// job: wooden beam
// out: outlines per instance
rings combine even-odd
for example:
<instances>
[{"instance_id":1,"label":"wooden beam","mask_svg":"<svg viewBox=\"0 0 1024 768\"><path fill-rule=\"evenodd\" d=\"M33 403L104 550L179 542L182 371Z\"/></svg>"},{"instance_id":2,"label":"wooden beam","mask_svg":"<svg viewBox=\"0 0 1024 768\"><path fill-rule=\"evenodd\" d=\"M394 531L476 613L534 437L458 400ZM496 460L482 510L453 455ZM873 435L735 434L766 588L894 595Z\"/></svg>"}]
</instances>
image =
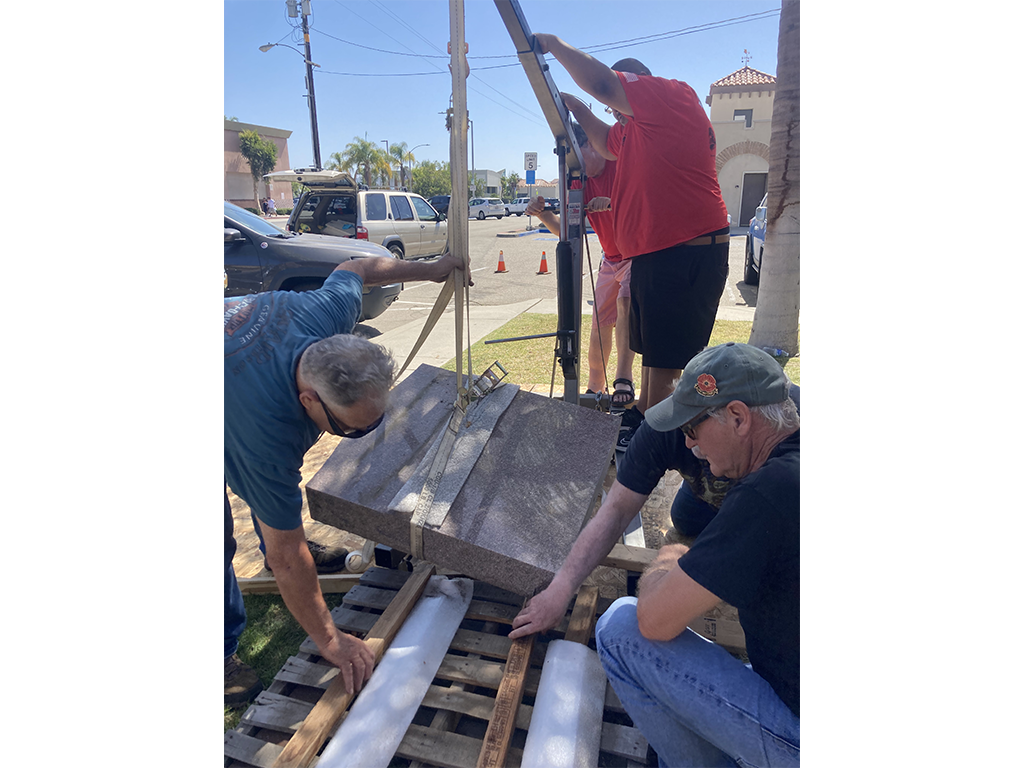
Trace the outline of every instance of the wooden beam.
<instances>
[{"instance_id":1,"label":"wooden beam","mask_svg":"<svg viewBox=\"0 0 1024 768\"><path fill-rule=\"evenodd\" d=\"M338 674L300 727L288 742L274 764L274 768L306 768L329 736L354 698L354 694L347 693L342 675ZM374 652L376 666L420 597L435 569L433 565L424 562L417 565L412 575L385 610L366 637L366 642Z\"/></svg>"},{"instance_id":2,"label":"wooden beam","mask_svg":"<svg viewBox=\"0 0 1024 768\"><path fill-rule=\"evenodd\" d=\"M329 594L346 593L355 586L359 584L360 574L346 574L329 574L319 575L318 579L322 594ZM259 594L279 594L279 589L275 577L271 576L256 576L256 577L236 579L242 595Z\"/></svg>"},{"instance_id":3,"label":"wooden beam","mask_svg":"<svg viewBox=\"0 0 1024 768\"><path fill-rule=\"evenodd\" d=\"M629 546L622 544L616 544L606 558L602 561L601 565L636 572L641 572L656 558L658 550Z\"/></svg>"},{"instance_id":4,"label":"wooden beam","mask_svg":"<svg viewBox=\"0 0 1024 768\"><path fill-rule=\"evenodd\" d=\"M576 642L587 646L596 624L596 616L599 591L596 586L585 586L580 589L570 618L568 630L565 635L565 640Z\"/></svg>"},{"instance_id":5,"label":"wooden beam","mask_svg":"<svg viewBox=\"0 0 1024 768\"><path fill-rule=\"evenodd\" d=\"M524 693L526 675L530 665L530 657L537 634L532 634L513 641L502 679L496 695L493 714L484 737L483 744L477 763L477 768L503 768L515 726L516 715Z\"/></svg>"}]
</instances>

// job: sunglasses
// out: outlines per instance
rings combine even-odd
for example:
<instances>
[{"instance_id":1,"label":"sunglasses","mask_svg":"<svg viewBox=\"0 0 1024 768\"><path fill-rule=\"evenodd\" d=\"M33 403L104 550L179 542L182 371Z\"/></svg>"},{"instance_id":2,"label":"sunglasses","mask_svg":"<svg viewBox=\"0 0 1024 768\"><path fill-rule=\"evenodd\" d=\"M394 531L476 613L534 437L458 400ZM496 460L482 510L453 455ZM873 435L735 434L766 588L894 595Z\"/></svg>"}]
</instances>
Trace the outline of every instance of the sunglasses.
<instances>
[{"instance_id":1,"label":"sunglasses","mask_svg":"<svg viewBox=\"0 0 1024 768\"><path fill-rule=\"evenodd\" d=\"M383 412L378 419L364 429L355 429L347 427L340 423L335 419L326 405L325 401L317 393L317 397L320 402L332 431L335 435L351 439L355 439L363 437L378 428L383 421L384 417Z\"/></svg>"},{"instance_id":2,"label":"sunglasses","mask_svg":"<svg viewBox=\"0 0 1024 768\"><path fill-rule=\"evenodd\" d=\"M681 427L680 428L684 435L692 441L696 442L695 428L710 417L718 409L708 409Z\"/></svg>"}]
</instances>

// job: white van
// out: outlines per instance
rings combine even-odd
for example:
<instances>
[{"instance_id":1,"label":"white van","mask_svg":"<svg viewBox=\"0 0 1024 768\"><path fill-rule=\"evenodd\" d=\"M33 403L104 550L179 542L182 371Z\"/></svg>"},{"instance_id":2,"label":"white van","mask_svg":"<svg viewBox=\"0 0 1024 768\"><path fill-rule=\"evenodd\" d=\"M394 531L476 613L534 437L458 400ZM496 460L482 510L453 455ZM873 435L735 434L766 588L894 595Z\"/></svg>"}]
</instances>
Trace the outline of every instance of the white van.
<instances>
[{"instance_id":1,"label":"white van","mask_svg":"<svg viewBox=\"0 0 1024 768\"><path fill-rule=\"evenodd\" d=\"M338 171L310 171L301 169L270 174L264 178L299 182L306 186L290 216L285 228L289 231L368 240L388 248L396 257L407 259L436 256L444 252L447 242L447 216L439 213L420 195L403 191L382 189L378 190L359 189L349 175Z\"/></svg>"}]
</instances>

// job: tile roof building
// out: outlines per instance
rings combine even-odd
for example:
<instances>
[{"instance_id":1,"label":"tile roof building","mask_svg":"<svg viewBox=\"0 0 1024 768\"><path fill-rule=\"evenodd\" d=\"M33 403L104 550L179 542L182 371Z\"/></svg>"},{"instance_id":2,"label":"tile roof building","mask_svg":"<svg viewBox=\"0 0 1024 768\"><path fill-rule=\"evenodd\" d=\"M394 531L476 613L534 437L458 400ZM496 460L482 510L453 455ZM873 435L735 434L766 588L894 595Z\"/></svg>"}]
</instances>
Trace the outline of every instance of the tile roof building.
<instances>
[{"instance_id":1,"label":"tile roof building","mask_svg":"<svg viewBox=\"0 0 1024 768\"><path fill-rule=\"evenodd\" d=\"M766 192L772 115L776 86L775 76L745 66L712 84L706 102L710 108L710 118L716 137L716 165L721 191L734 226L745 227Z\"/></svg>"}]
</instances>

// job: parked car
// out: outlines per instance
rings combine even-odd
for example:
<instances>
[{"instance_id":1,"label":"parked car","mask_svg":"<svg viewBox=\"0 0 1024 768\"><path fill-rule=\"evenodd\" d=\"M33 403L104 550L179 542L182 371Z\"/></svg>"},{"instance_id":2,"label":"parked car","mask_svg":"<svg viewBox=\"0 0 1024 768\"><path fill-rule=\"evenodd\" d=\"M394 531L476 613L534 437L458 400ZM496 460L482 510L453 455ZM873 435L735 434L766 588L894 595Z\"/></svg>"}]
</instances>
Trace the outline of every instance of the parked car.
<instances>
[{"instance_id":1,"label":"parked car","mask_svg":"<svg viewBox=\"0 0 1024 768\"><path fill-rule=\"evenodd\" d=\"M545 199L545 210L558 215L560 214L560 202L559 198L550 197Z\"/></svg>"},{"instance_id":2,"label":"parked car","mask_svg":"<svg viewBox=\"0 0 1024 768\"><path fill-rule=\"evenodd\" d=\"M447 214L450 201L450 195L437 195L428 199L428 201L433 208L439 213Z\"/></svg>"},{"instance_id":3,"label":"parked car","mask_svg":"<svg viewBox=\"0 0 1024 768\"><path fill-rule=\"evenodd\" d=\"M288 231L367 240L385 247L399 258L408 259L437 256L444 252L447 242L447 216L435 209L420 195L398 190L376 189L360 189L348 174L336 171L312 171L301 169L267 174L266 179L296 181L306 186L285 227Z\"/></svg>"},{"instance_id":4,"label":"parked car","mask_svg":"<svg viewBox=\"0 0 1024 768\"><path fill-rule=\"evenodd\" d=\"M376 244L313 234L295 234L282 231L263 218L226 201L224 207L224 297L279 290L301 291L318 289L338 265L350 259L374 256L394 257L388 250ZM396 283L363 289L363 305L360 320L368 320L380 316L397 298L404 284Z\"/></svg>"},{"instance_id":5,"label":"parked car","mask_svg":"<svg viewBox=\"0 0 1024 768\"><path fill-rule=\"evenodd\" d=\"M749 229L746 239L744 271L744 282L750 285L758 285L765 241L766 229L767 193L755 211L755 216L750 220Z\"/></svg>"},{"instance_id":6,"label":"parked car","mask_svg":"<svg viewBox=\"0 0 1024 768\"><path fill-rule=\"evenodd\" d=\"M517 198L507 205L507 210L509 215L513 214L520 216L524 214L530 201L530 197L522 197Z\"/></svg>"},{"instance_id":7,"label":"parked car","mask_svg":"<svg viewBox=\"0 0 1024 768\"><path fill-rule=\"evenodd\" d=\"M505 205L500 198L474 198L469 201L469 217L483 220L489 216L494 216L500 220L503 216L507 215Z\"/></svg>"}]
</instances>

